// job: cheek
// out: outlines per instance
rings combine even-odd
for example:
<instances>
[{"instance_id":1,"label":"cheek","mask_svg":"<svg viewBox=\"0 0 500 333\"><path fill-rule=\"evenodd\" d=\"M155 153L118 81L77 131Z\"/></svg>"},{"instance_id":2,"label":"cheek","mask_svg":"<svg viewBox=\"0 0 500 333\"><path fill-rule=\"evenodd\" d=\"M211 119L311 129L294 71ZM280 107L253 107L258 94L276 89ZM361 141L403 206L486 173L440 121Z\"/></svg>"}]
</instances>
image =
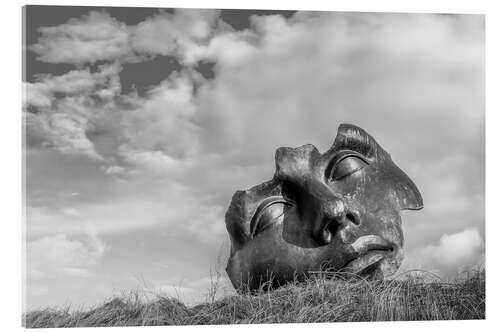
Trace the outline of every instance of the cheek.
<instances>
[{"instance_id":1,"label":"cheek","mask_svg":"<svg viewBox=\"0 0 500 333\"><path fill-rule=\"evenodd\" d=\"M401 225L401 218L399 214L395 212L391 214L387 214L378 217L381 225L381 236L391 242L395 244L400 248L402 248L404 244L404 238Z\"/></svg>"},{"instance_id":2,"label":"cheek","mask_svg":"<svg viewBox=\"0 0 500 333\"><path fill-rule=\"evenodd\" d=\"M387 212L382 215L386 215L395 211L399 211L398 206L397 196L391 185L387 180L383 171L373 167L368 167L354 174L344 181L331 183L331 187L337 192L342 194L346 201L356 202L362 209L368 213L377 214L382 211Z\"/></svg>"},{"instance_id":3,"label":"cheek","mask_svg":"<svg viewBox=\"0 0 500 333\"><path fill-rule=\"evenodd\" d=\"M283 234L282 234L284 241L292 245L293 245L305 248L313 248L318 246L317 244L311 236L313 232L312 228L312 224L308 221L302 221L297 210L297 206L287 207L284 213L283 226Z\"/></svg>"},{"instance_id":4,"label":"cheek","mask_svg":"<svg viewBox=\"0 0 500 333\"><path fill-rule=\"evenodd\" d=\"M358 173L355 177L351 177L348 181L335 184L335 190L343 194L347 205L359 212L362 222L361 228L360 232L366 234L378 234L400 247L403 245L403 235L401 227L401 219L394 191L391 188L390 184L384 182L382 174L376 170L368 170Z\"/></svg>"}]
</instances>

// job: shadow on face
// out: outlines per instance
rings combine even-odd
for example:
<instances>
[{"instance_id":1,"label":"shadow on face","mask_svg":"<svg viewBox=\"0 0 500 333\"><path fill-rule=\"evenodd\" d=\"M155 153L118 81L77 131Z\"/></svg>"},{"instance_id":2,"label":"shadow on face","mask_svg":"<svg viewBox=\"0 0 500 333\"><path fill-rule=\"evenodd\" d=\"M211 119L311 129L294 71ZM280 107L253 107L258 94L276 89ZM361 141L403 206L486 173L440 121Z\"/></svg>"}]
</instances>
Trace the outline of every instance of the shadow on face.
<instances>
[{"instance_id":1,"label":"shadow on face","mask_svg":"<svg viewBox=\"0 0 500 333\"><path fill-rule=\"evenodd\" d=\"M265 287L273 287L290 282L304 279L318 272L342 273L367 278L382 278L395 272L399 267L403 258L403 236L400 211L406 209L417 210L423 207L422 197L415 185L406 174L395 165L391 158L370 135L356 126L343 124L339 128L333 146L322 155L313 145L306 145L296 148L278 148L275 155L276 171L272 180L243 191L236 191L226 215L226 224L231 240L231 254L227 267L227 272L235 288L239 290L253 290Z\"/></svg>"}]
</instances>

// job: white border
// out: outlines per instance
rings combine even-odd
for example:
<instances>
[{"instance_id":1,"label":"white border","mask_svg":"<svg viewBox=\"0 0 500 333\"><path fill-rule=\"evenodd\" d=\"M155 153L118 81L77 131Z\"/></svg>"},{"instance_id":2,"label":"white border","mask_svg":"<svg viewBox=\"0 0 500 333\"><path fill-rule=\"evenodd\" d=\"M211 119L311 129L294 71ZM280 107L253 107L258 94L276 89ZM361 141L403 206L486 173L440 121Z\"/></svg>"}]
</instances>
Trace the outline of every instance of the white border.
<instances>
[{"instance_id":1,"label":"white border","mask_svg":"<svg viewBox=\"0 0 500 333\"><path fill-rule=\"evenodd\" d=\"M266 330L294 332L313 329L323 331L339 330L381 332L409 332L427 330L436 330L470 331L476 329L481 331L500 326L498 313L499 281L499 272L496 255L499 251L499 242L495 238L499 233L500 214L495 209L500 199L498 192L500 185L498 146L500 140L498 91L500 86L499 79L499 29L500 15L495 1L467 1L421 0L417 1L355 0L328 3L323 0L292 1L262 0L245 1L211 0L207 1L183 0L142 0L100 1L96 0L64 1L16 1L2 2L1 14L2 34L1 42L2 68L1 74L2 94L0 151L2 158L0 173L2 177L0 204L2 208L1 251L1 285L0 329L11 332L21 330L21 312L22 306L21 287L22 283L21 272L21 180L22 176L21 141L21 6L25 4L107 6L218 8L286 9L317 10L391 12L414 12L467 13L486 14L486 152L487 156L486 185L486 257L487 279L487 321L435 322L357 323L313 324L308 326L284 324L280 325L258 325L192 327L170 327L168 331L183 332L194 330L212 332L231 332L235 329L242 331ZM165 326L158 328L106 328L105 331L125 329L132 332L147 330L166 330ZM101 332L104 328L79 329L79 332ZM53 328L43 332L55 331Z\"/></svg>"}]
</instances>

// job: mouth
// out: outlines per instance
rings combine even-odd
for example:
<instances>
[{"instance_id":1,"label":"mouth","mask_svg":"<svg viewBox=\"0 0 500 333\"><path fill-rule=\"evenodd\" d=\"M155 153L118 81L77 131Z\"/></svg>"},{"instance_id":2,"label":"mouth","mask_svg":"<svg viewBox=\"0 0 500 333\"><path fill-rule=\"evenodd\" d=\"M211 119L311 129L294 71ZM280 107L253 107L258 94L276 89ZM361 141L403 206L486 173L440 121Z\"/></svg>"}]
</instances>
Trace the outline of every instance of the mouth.
<instances>
[{"instance_id":1,"label":"mouth","mask_svg":"<svg viewBox=\"0 0 500 333\"><path fill-rule=\"evenodd\" d=\"M351 246L351 249L355 257L346 264L341 270L341 271L362 277L371 276L380 266L380 265L387 256L394 252L394 246L389 242L378 236L371 235L358 238Z\"/></svg>"},{"instance_id":2,"label":"mouth","mask_svg":"<svg viewBox=\"0 0 500 333\"><path fill-rule=\"evenodd\" d=\"M384 259L390 251L384 251L376 250L374 251L369 251L364 255L348 262L348 264L341 269L341 271L352 274L356 276L363 277L369 277L377 270Z\"/></svg>"}]
</instances>

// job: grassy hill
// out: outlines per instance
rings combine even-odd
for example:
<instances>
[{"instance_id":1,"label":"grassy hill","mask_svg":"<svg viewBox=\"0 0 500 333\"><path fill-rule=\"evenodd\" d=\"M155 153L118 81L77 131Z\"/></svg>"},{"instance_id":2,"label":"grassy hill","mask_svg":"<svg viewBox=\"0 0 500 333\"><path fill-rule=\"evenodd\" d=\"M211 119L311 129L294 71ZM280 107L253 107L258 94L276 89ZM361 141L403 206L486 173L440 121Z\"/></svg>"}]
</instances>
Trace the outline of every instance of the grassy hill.
<instances>
[{"instance_id":1,"label":"grassy hill","mask_svg":"<svg viewBox=\"0 0 500 333\"><path fill-rule=\"evenodd\" d=\"M298 284L291 284L270 292L261 292L256 295L242 295L230 296L192 307L188 307L176 300L159 296L150 301L143 301L138 295L134 297L114 298L101 305L87 311L72 311L60 309L45 309L28 312L22 316L26 327L125 326L230 324L249 323L287 323L373 321L442 320L485 319L485 274L483 270L468 273L450 282L429 282L422 278L410 277L403 279L373 282L361 281L328 280L317 278Z\"/></svg>"}]
</instances>

